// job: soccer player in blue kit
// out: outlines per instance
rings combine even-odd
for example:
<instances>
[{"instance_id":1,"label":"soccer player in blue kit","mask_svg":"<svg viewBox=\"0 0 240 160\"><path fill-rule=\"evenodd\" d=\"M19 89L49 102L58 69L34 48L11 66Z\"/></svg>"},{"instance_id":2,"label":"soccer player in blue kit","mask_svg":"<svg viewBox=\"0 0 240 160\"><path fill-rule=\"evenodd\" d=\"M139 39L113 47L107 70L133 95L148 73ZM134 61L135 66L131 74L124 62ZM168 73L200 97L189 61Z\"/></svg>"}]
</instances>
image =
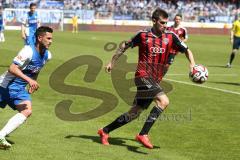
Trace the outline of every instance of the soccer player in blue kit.
<instances>
[{"instance_id":1,"label":"soccer player in blue kit","mask_svg":"<svg viewBox=\"0 0 240 160\"><path fill-rule=\"evenodd\" d=\"M10 148L11 144L6 141L5 136L12 132L22 124L23 124L26 119L31 115L32 111L32 107L31 98L30 94L37 90L40 87L36 79L41 69L47 61L51 59L51 53L48 49L52 42L52 36L53 30L46 26L40 26L35 33L36 37L36 41L35 45L26 45L19 51L18 55L14 58L12 63L7 71L0 76L0 108L5 108L7 104L14 110L19 112L11 118L9 120L0 132L0 148ZM26 89L27 85L29 85L29 90Z\"/></svg>"},{"instance_id":2,"label":"soccer player in blue kit","mask_svg":"<svg viewBox=\"0 0 240 160\"><path fill-rule=\"evenodd\" d=\"M2 8L0 5L0 42L4 42L5 41L4 32L3 34L4 28L4 21Z\"/></svg>"},{"instance_id":3,"label":"soccer player in blue kit","mask_svg":"<svg viewBox=\"0 0 240 160\"><path fill-rule=\"evenodd\" d=\"M40 21L39 21L37 12L35 11L36 9L36 5L35 3L31 3L30 6L30 10L27 14L23 21L22 26L22 38L24 39L25 43L25 45L31 45L35 44L35 38L34 34L36 31L36 30L40 25Z\"/></svg>"}]
</instances>

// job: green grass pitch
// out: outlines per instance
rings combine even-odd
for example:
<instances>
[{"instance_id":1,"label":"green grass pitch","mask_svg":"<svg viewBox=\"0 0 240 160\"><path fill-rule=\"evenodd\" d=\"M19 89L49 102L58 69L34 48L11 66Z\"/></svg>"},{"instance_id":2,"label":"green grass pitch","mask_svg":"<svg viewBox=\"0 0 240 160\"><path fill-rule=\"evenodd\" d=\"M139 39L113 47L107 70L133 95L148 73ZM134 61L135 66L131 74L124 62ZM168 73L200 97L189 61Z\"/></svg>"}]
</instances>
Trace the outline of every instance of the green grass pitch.
<instances>
[{"instance_id":1,"label":"green grass pitch","mask_svg":"<svg viewBox=\"0 0 240 160\"><path fill-rule=\"evenodd\" d=\"M239 147L240 141L240 97L240 58L237 54L231 69L223 68L227 62L231 49L229 36L197 35L190 35L188 45L193 52L195 57L196 63L206 65L209 71L209 79L205 84L195 86L188 78L188 64L184 55L178 55L165 78L164 82L172 85L173 89L168 95L170 100L170 104L168 108L161 118L155 124L150 132L151 141L156 147L151 150L145 148L134 140L135 136L140 130L144 122L144 118L149 114L150 108L142 114L140 118L133 122L111 133L110 146L105 146L101 145L97 132L98 128L102 127L112 121L119 115L129 109L128 104L119 96L114 88L110 75L104 72L104 66L112 56L113 52L104 51L104 45L109 42L113 42L118 43L131 37L134 33L114 33L92 32L81 32L77 34L73 34L70 32L55 32L54 35L53 43L50 49L53 55L53 59L49 62L41 72L38 80L41 86L37 93L33 93L33 113L27 122L6 138L14 144L10 150L0 150L0 160L40 160L44 159L59 160L142 160L238 160L240 157L240 151ZM95 80L89 81L84 80L84 76L87 70L87 65L84 65L72 71L65 80L65 84L77 87L86 87L94 90L103 91L112 95L118 99L116 108L109 112L96 118L85 121L66 121L58 118L55 113L55 108L58 103L63 100L72 100L72 104L70 110L73 114L84 113L97 107L102 101L99 99L78 95L64 94L57 91L50 87L49 80L52 73L61 65L71 59L82 55L93 56L99 59L101 69ZM19 31L5 31L6 43L0 43L0 72L5 71L18 51L23 45ZM0 111L0 128L2 128L9 118L16 113L8 107ZM137 61L137 49L127 51L128 63L133 63ZM126 77L130 78L134 75L131 73Z\"/></svg>"}]
</instances>

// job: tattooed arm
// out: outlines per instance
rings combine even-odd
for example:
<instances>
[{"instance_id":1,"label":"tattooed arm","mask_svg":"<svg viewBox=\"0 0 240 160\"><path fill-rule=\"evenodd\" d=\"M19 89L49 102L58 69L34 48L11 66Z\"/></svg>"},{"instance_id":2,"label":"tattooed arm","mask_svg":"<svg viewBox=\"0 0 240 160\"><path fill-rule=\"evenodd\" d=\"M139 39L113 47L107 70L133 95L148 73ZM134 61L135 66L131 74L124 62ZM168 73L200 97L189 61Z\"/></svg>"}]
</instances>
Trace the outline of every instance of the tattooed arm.
<instances>
[{"instance_id":1,"label":"tattooed arm","mask_svg":"<svg viewBox=\"0 0 240 160\"><path fill-rule=\"evenodd\" d=\"M107 64L105 68L106 68L106 72L110 73L114 65L120 56L130 47L130 43L126 41L123 41L119 46L119 47L116 51L114 55L112 57L111 61Z\"/></svg>"}]
</instances>

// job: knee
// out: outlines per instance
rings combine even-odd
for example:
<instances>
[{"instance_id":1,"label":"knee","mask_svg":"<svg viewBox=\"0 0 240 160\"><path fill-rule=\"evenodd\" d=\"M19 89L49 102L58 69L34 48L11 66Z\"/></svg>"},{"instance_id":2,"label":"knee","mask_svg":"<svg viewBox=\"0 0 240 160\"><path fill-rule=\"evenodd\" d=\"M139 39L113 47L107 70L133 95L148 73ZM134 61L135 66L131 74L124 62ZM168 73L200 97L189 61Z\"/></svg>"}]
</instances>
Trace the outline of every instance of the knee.
<instances>
[{"instance_id":1,"label":"knee","mask_svg":"<svg viewBox=\"0 0 240 160\"><path fill-rule=\"evenodd\" d=\"M162 100L160 103L160 107L161 106L165 108L169 105L169 99L164 99L166 100Z\"/></svg>"},{"instance_id":2,"label":"knee","mask_svg":"<svg viewBox=\"0 0 240 160\"><path fill-rule=\"evenodd\" d=\"M166 96L165 98L160 99L162 100L157 99L157 106L161 108L162 109L168 108L167 107L169 104L169 100Z\"/></svg>"},{"instance_id":3,"label":"knee","mask_svg":"<svg viewBox=\"0 0 240 160\"><path fill-rule=\"evenodd\" d=\"M26 109L21 112L21 113L28 118L29 117L32 115L32 109Z\"/></svg>"},{"instance_id":4,"label":"knee","mask_svg":"<svg viewBox=\"0 0 240 160\"><path fill-rule=\"evenodd\" d=\"M234 50L233 48L232 53L234 56L237 52L237 50L235 49Z\"/></svg>"}]
</instances>

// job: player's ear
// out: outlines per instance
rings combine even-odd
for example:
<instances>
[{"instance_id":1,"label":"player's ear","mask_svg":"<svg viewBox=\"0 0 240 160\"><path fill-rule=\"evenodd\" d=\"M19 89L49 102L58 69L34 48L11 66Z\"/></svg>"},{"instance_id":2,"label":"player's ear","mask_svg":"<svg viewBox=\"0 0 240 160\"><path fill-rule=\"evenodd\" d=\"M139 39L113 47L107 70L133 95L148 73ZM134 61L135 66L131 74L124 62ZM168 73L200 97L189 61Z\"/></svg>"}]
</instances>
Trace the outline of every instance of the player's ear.
<instances>
[{"instance_id":1,"label":"player's ear","mask_svg":"<svg viewBox=\"0 0 240 160\"><path fill-rule=\"evenodd\" d=\"M154 17L152 20L153 24L156 24L156 19Z\"/></svg>"},{"instance_id":2,"label":"player's ear","mask_svg":"<svg viewBox=\"0 0 240 160\"><path fill-rule=\"evenodd\" d=\"M40 34L37 38L39 42L42 41L43 36L41 35Z\"/></svg>"}]
</instances>

